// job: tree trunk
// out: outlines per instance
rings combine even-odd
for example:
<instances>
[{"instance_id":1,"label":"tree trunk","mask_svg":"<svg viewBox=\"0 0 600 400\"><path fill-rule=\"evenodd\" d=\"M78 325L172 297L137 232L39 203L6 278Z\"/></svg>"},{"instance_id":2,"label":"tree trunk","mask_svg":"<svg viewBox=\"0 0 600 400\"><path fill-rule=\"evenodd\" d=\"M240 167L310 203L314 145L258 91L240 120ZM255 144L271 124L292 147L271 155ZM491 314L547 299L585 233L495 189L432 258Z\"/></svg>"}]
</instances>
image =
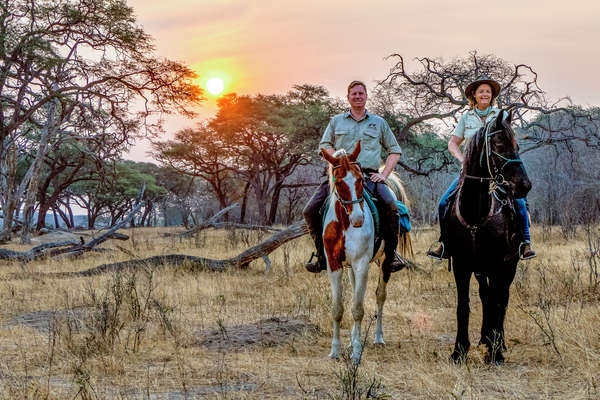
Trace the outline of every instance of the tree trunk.
<instances>
[{"instance_id":1,"label":"tree trunk","mask_svg":"<svg viewBox=\"0 0 600 400\"><path fill-rule=\"evenodd\" d=\"M60 228L59 227L58 217L56 211L57 210L53 207L52 209L53 213L55 228L56 229Z\"/></svg>"},{"instance_id":2,"label":"tree trunk","mask_svg":"<svg viewBox=\"0 0 600 400\"><path fill-rule=\"evenodd\" d=\"M55 132L55 116L56 100L48 103L48 118L45 125L41 131L38 148L35 159L26 175L29 177L29 182L22 182L22 184L26 184L27 186L24 204L23 219L23 225L21 233L21 244L31 244L31 234L33 226L33 220L35 208L35 202L41 177L40 177L43 166L43 161L48 151L49 143Z\"/></svg>"},{"instance_id":3,"label":"tree trunk","mask_svg":"<svg viewBox=\"0 0 600 400\"><path fill-rule=\"evenodd\" d=\"M0 175L0 189L2 205L3 221L2 231L0 233L0 241L9 241L12 235L12 228L17 201L15 194L17 185L17 165L18 155L15 143L7 136L2 143L2 153L6 156L0 160L0 169L2 172Z\"/></svg>"},{"instance_id":4,"label":"tree trunk","mask_svg":"<svg viewBox=\"0 0 600 400\"><path fill-rule=\"evenodd\" d=\"M268 223L266 224L270 225L274 224L277 214L280 196L282 187L283 181L279 182L279 180L275 185L271 199L270 209Z\"/></svg>"},{"instance_id":5,"label":"tree trunk","mask_svg":"<svg viewBox=\"0 0 600 400\"><path fill-rule=\"evenodd\" d=\"M247 182L244 188L243 195L243 199L240 214L239 222L242 224L246 223L245 222L245 218L247 202L249 187L251 185Z\"/></svg>"}]
</instances>

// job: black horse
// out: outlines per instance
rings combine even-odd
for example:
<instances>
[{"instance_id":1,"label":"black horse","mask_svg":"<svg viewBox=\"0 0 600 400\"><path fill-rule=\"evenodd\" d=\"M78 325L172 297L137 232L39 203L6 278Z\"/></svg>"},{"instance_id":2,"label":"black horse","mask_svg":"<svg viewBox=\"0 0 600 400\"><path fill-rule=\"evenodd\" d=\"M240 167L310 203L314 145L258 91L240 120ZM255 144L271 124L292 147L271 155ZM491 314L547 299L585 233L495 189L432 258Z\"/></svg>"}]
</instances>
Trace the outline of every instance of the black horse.
<instances>
[{"instance_id":1,"label":"black horse","mask_svg":"<svg viewBox=\"0 0 600 400\"><path fill-rule=\"evenodd\" d=\"M518 251L520 239L518 222L512 199L525 197L532 187L522 163L514 132L510 125L513 114L502 110L496 120L492 120L471 139L465 153L465 160L454 203L450 205L445 218L449 247L451 254L458 299L457 306L457 337L451 358L456 362L464 361L470 346L468 335L469 312L469 288L471 275L474 274L479 284L479 294L482 302L483 316L480 342L487 346L486 362L502 363L504 359L502 352L506 350L504 338L504 321L509 298L509 289L515 275L519 257Z\"/></svg>"}]
</instances>

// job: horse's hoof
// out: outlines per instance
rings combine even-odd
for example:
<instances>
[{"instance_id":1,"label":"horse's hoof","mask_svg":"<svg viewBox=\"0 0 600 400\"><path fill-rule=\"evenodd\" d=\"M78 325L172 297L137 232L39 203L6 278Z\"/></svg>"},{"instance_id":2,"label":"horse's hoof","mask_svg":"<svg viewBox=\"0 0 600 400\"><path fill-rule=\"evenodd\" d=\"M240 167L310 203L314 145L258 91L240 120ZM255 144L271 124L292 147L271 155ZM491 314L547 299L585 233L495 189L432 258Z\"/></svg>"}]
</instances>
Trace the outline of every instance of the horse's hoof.
<instances>
[{"instance_id":1,"label":"horse's hoof","mask_svg":"<svg viewBox=\"0 0 600 400\"><path fill-rule=\"evenodd\" d=\"M330 359L337 360L340 358L339 353L335 352L331 352L328 356Z\"/></svg>"},{"instance_id":2,"label":"horse's hoof","mask_svg":"<svg viewBox=\"0 0 600 400\"><path fill-rule=\"evenodd\" d=\"M373 344L377 347L383 347L385 346L385 342L382 338L378 338L373 341Z\"/></svg>"}]
</instances>

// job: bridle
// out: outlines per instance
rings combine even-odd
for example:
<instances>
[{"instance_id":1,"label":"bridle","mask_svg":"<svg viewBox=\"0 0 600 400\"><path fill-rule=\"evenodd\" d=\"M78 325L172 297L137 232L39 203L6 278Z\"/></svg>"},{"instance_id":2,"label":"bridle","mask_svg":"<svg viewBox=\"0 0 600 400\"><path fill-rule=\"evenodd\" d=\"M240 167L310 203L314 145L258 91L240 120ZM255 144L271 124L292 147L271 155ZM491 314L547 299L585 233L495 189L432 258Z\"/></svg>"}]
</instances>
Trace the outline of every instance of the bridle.
<instances>
[{"instance_id":1,"label":"bridle","mask_svg":"<svg viewBox=\"0 0 600 400\"><path fill-rule=\"evenodd\" d=\"M345 206L346 205L351 205L359 203L362 203L364 200L364 195L361 193L359 198L352 200L346 200L342 199L338 192L336 187L335 184L333 186L333 192L340 203ZM351 162L350 165L357 165L360 171L361 168L360 163L356 162ZM341 165L337 165L339 166L334 166L333 169L334 170L341 167ZM336 183L335 182L335 176L332 175L333 183Z\"/></svg>"},{"instance_id":2,"label":"bridle","mask_svg":"<svg viewBox=\"0 0 600 400\"><path fill-rule=\"evenodd\" d=\"M522 159L511 159L506 157L501 154L491 150L490 139L494 134L504 131L500 130L491 131L492 121L484 126L484 142L485 152L480 155L480 166L483 162L483 156L485 153L486 159L486 163L489 176L485 177L472 176L465 173L465 178L472 179L476 179L482 182L488 180L489 182L489 188L488 193L493 194L496 199L501 202L507 201L499 198L498 192L499 192L506 196L507 192L505 188L509 183L502 173L506 166L511 163L522 163ZM492 155L496 156L505 161L499 169Z\"/></svg>"}]
</instances>

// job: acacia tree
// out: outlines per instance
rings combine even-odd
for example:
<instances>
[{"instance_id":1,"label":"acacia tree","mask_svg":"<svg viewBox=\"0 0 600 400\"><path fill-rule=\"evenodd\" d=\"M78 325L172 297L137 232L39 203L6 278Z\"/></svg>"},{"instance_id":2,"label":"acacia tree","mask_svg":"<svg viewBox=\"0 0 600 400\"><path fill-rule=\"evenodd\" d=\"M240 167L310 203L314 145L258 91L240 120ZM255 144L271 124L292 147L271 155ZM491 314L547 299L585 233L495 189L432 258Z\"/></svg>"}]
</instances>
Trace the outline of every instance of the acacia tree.
<instances>
[{"instance_id":1,"label":"acacia tree","mask_svg":"<svg viewBox=\"0 0 600 400\"><path fill-rule=\"evenodd\" d=\"M316 146L329 119L339 108L339 103L329 99L327 90L320 86L303 85L293 87L292 91L283 96L228 96L221 101L219 111L209 125L223 136L228 151L233 158L236 171L253 191L260 221L266 224L274 224L281 192L285 181L299 166L308 165L316 155Z\"/></svg>"},{"instance_id":2,"label":"acacia tree","mask_svg":"<svg viewBox=\"0 0 600 400\"><path fill-rule=\"evenodd\" d=\"M4 221L2 236L8 237L17 203L25 197L25 226L30 226L43 158L58 136L67 135L79 140L101 141L108 137L114 142L126 145L134 134L155 132L160 129L162 113L176 112L192 116L189 106L202 101L202 91L189 80L195 76L190 69L179 63L158 58L154 55L151 38L136 24L132 9L122 0L3 0L0 5L0 97L2 104L0 108L0 158L2 174L0 180ZM26 140L33 140L37 143L34 161L23 179L18 183L15 174L18 159Z\"/></svg>"},{"instance_id":3,"label":"acacia tree","mask_svg":"<svg viewBox=\"0 0 600 400\"><path fill-rule=\"evenodd\" d=\"M219 109L215 117L207 121L194 130L189 129L178 132L174 141L155 143L156 158L163 163L190 175L199 177L209 182L222 207L232 198L232 193L243 198L242 217L245 212L246 196L249 190L254 194L260 222L271 225L275 220L280 197L286 181L298 167L311 163L316 155L316 145L331 115L340 110L340 103L328 98L328 92L322 86L299 85L284 96L240 96L233 94L222 97L218 103ZM234 178L244 183L235 185Z\"/></svg>"},{"instance_id":4,"label":"acacia tree","mask_svg":"<svg viewBox=\"0 0 600 400\"><path fill-rule=\"evenodd\" d=\"M516 112L512 120L518 123L522 135L521 140L525 143L522 153L548 143L574 139L573 131L578 127L589 126L590 121L599 120L589 110L571 107L569 99L549 100L537 83L538 75L531 66L524 64L511 64L493 55L482 55L472 51L469 56L448 61L427 57L417 59L416 69L407 69L406 62L400 54L393 54L388 57L396 62L386 77L380 81L374 96L374 108L388 120L401 144L405 147L417 149L415 154L401 160L398 164L411 174L426 175L441 170L454 161L447 155L445 140L436 142L435 138L449 134L468 105L464 90L467 84L482 75L487 75L497 80L503 86L497 100L499 107L512 109ZM549 125L541 122L537 116L550 114L560 116L560 124ZM430 139L425 147L417 139L425 133L430 133ZM598 133L578 136L598 143Z\"/></svg>"}]
</instances>

